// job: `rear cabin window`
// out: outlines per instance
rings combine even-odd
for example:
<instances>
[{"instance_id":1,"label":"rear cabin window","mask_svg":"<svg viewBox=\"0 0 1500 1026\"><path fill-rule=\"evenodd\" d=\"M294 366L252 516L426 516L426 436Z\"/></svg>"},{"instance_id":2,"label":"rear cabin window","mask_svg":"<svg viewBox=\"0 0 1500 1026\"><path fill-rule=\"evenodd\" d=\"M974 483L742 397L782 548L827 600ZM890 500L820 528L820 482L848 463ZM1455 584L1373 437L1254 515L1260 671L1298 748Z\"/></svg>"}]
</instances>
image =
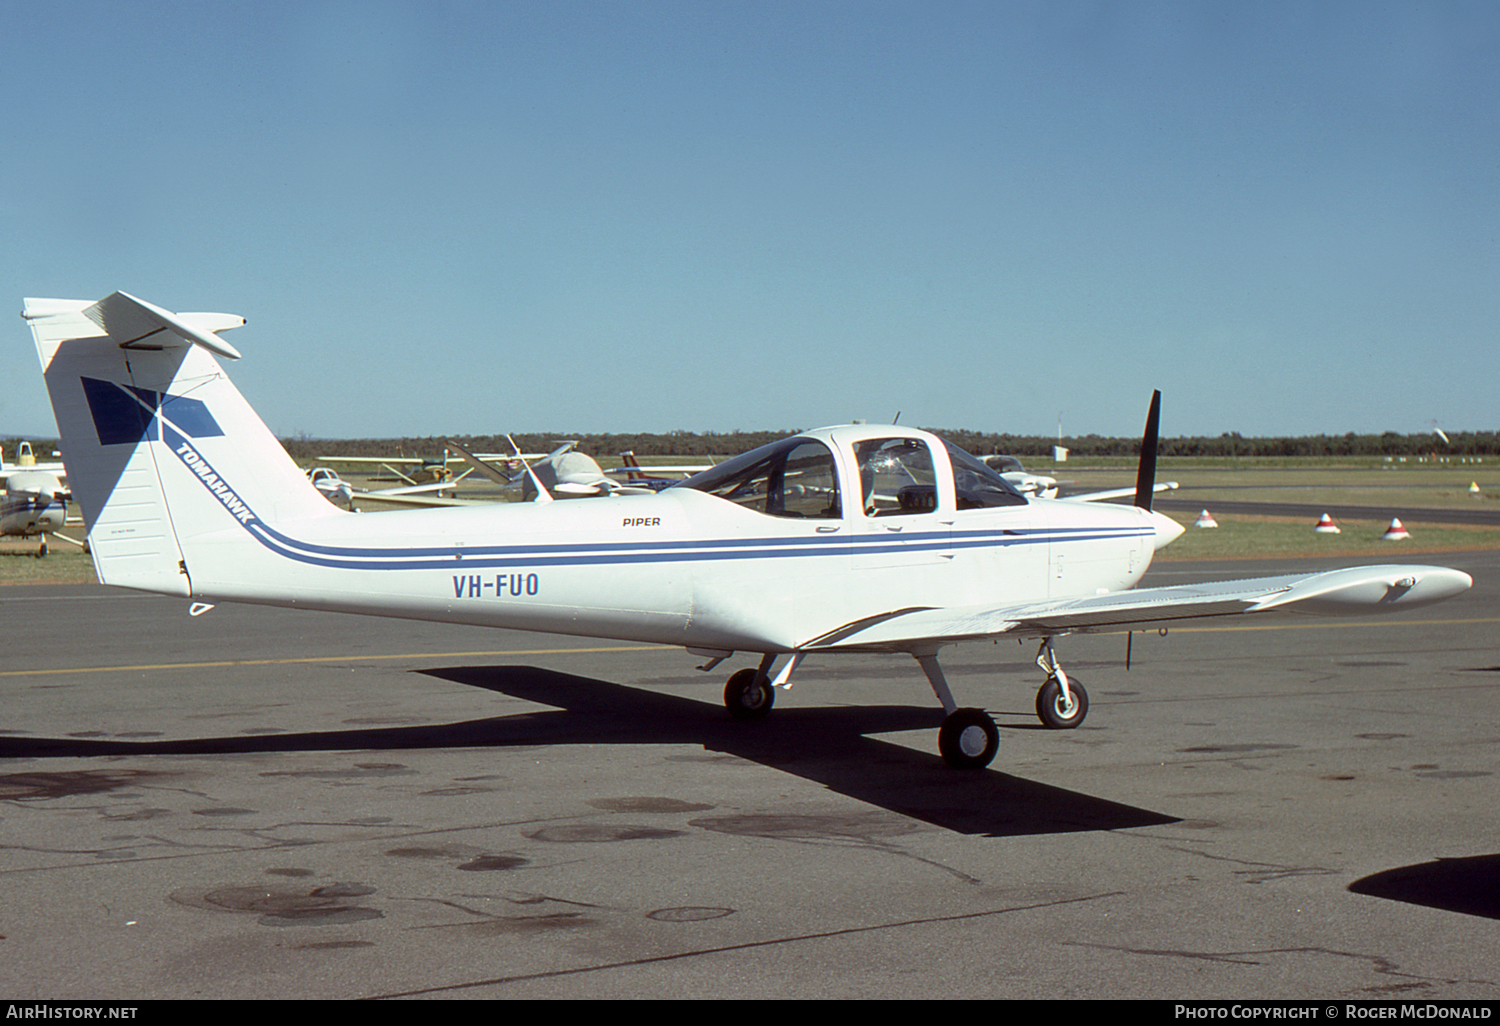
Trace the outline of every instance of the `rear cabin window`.
<instances>
[{"instance_id":1,"label":"rear cabin window","mask_svg":"<svg viewBox=\"0 0 1500 1026\"><path fill-rule=\"evenodd\" d=\"M811 439L793 438L773 443L737 457L674 486L693 488L767 515L792 518L837 519L843 515L832 452L822 443Z\"/></svg>"}]
</instances>

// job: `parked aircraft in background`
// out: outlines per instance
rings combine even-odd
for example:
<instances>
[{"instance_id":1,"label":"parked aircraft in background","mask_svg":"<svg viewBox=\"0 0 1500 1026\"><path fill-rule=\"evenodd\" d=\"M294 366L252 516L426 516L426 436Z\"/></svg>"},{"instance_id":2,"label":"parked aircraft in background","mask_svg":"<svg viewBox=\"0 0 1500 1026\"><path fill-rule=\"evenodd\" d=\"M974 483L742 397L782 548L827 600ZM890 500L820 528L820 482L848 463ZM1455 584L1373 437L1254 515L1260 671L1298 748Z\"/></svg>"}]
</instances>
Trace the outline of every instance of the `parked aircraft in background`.
<instances>
[{"instance_id":1,"label":"parked aircraft in background","mask_svg":"<svg viewBox=\"0 0 1500 1026\"><path fill-rule=\"evenodd\" d=\"M459 442L447 441L448 450L460 454L448 460L469 463L468 469L455 476L450 473L440 481L367 491L353 486L328 467L315 467L306 472L314 485L336 505L347 508L362 498L389 504L437 507L483 504L494 499L460 498L449 494L462 482L475 483L481 478L505 488L520 488L522 501L588 497L644 493L653 490L656 478L641 483L621 482L609 476L593 458L576 450L577 441L565 441L548 454L514 452L508 455L471 453ZM361 463L377 462L377 458L356 458L324 457L331 460ZM657 488L673 482L668 479L661 479Z\"/></svg>"},{"instance_id":2,"label":"parked aircraft in background","mask_svg":"<svg viewBox=\"0 0 1500 1026\"><path fill-rule=\"evenodd\" d=\"M15 462L10 463L5 462L3 449L0 449L0 479L11 472L22 471L33 471L50 473L65 478L66 470L64 463L60 461L38 462L35 456L30 442L22 441L18 443ZM61 454L54 452L55 456Z\"/></svg>"},{"instance_id":3,"label":"parked aircraft in background","mask_svg":"<svg viewBox=\"0 0 1500 1026\"><path fill-rule=\"evenodd\" d=\"M1054 477L1027 472L1016 456L995 454L983 457L983 462L998 473L1024 494L1030 494L1042 498L1052 499L1057 497L1059 483Z\"/></svg>"},{"instance_id":4,"label":"parked aircraft in background","mask_svg":"<svg viewBox=\"0 0 1500 1026\"><path fill-rule=\"evenodd\" d=\"M608 475L616 470L605 472L593 458L576 450L576 440L565 441L550 453L538 458L517 453L506 460L506 468L519 467L517 470L502 469L489 459L470 453L458 443L450 440L447 444L462 455L472 468L495 483L522 486L524 501L647 494L660 489L651 481L621 483Z\"/></svg>"},{"instance_id":5,"label":"parked aircraft in background","mask_svg":"<svg viewBox=\"0 0 1500 1026\"><path fill-rule=\"evenodd\" d=\"M986 465L995 470L1022 493L1050 499L1059 497L1059 485L1073 482L1061 482L1050 476L1034 474L1026 471L1018 458L1010 455L991 455L982 458ZM1120 498L1134 497L1137 490L1134 486L1079 494L1070 494L1065 497L1074 501L1103 501ZM1154 483L1153 491L1175 490L1180 487L1176 481Z\"/></svg>"},{"instance_id":6,"label":"parked aircraft in background","mask_svg":"<svg viewBox=\"0 0 1500 1026\"><path fill-rule=\"evenodd\" d=\"M373 467L371 477L376 477L382 472L392 478L413 486L426 483L442 484L454 480L449 465L459 461L446 453L440 458L410 457L369 457L322 455L316 458L323 462Z\"/></svg>"},{"instance_id":7,"label":"parked aircraft in background","mask_svg":"<svg viewBox=\"0 0 1500 1026\"><path fill-rule=\"evenodd\" d=\"M74 544L73 540L57 534L66 522L66 506L69 496L68 489L63 483L66 473L63 462L37 462L29 442L20 442L15 463L6 464L0 452L0 536L40 538L38 557L47 555L49 534Z\"/></svg>"},{"instance_id":8,"label":"parked aircraft in background","mask_svg":"<svg viewBox=\"0 0 1500 1026\"><path fill-rule=\"evenodd\" d=\"M239 357L215 332L240 318L177 315L118 291L97 302L26 299L23 314L33 331L101 582L208 603L238 601L628 640L684 647L713 667L741 651L759 658L728 678L724 703L739 719L763 717L806 658L854 652L906 653L918 662L947 714L937 739L940 753L955 768L985 767L997 752L998 730L985 711L957 706L938 661L945 645L1007 637L1039 640L1038 662L1047 677L1036 696L1037 714L1048 727L1077 727L1087 714L1087 694L1060 667L1054 640L1076 631L1270 611L1359 615L1412 608L1458 595L1473 584L1460 570L1418 565L1362 567L1258 579L1136 589L1155 551L1182 534L1182 526L1152 510L1159 394L1148 416L1133 506L1027 497L976 458L926 431L889 426L845 425L809 431L745 453L663 491L596 502L513 503L353 517L321 498L223 372L215 356Z\"/></svg>"},{"instance_id":9,"label":"parked aircraft in background","mask_svg":"<svg viewBox=\"0 0 1500 1026\"><path fill-rule=\"evenodd\" d=\"M356 509L356 500L373 500L383 504L402 504L420 506L440 506L472 504L473 500L459 499L441 494L454 489L457 479L447 481L380 489L368 489L357 487L343 479L334 469L318 466L306 469L305 474L316 489L333 504L344 509Z\"/></svg>"},{"instance_id":10,"label":"parked aircraft in background","mask_svg":"<svg viewBox=\"0 0 1500 1026\"><path fill-rule=\"evenodd\" d=\"M319 492L333 504L342 508L350 508L353 495L353 486L338 475L336 471L326 467L312 467L305 471L309 480Z\"/></svg>"},{"instance_id":11,"label":"parked aircraft in background","mask_svg":"<svg viewBox=\"0 0 1500 1026\"><path fill-rule=\"evenodd\" d=\"M317 457L320 461L374 468L370 480L379 479L381 472L394 479L404 482L404 486L379 491L387 495L439 494L454 488L471 474L473 470L467 470L454 477L452 465L467 462L462 456L452 454L457 451L456 443L450 443L440 458L414 457L370 457L327 455ZM476 457L482 460L541 459L547 454L510 454L482 453Z\"/></svg>"},{"instance_id":12,"label":"parked aircraft in background","mask_svg":"<svg viewBox=\"0 0 1500 1026\"><path fill-rule=\"evenodd\" d=\"M610 468L605 472L611 475L623 476L627 485L659 491L686 477L712 469L713 463L690 465L642 465L633 451L624 451L620 456L623 466L615 468ZM678 475L674 477L662 477L666 474Z\"/></svg>"}]
</instances>

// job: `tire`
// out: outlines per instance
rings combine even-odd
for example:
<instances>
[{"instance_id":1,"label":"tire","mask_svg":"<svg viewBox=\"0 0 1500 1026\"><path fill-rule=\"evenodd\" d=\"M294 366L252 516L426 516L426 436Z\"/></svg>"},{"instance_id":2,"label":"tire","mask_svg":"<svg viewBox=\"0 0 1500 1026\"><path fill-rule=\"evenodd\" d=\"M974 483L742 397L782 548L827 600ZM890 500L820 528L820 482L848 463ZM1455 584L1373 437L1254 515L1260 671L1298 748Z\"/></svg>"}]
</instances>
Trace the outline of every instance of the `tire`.
<instances>
[{"instance_id":1,"label":"tire","mask_svg":"<svg viewBox=\"0 0 1500 1026\"><path fill-rule=\"evenodd\" d=\"M1043 724L1050 729L1075 729L1084 722L1088 709L1088 697L1086 691L1078 680L1069 676L1069 690L1074 701L1070 709L1064 703L1062 687L1056 677L1049 677L1037 693L1036 711Z\"/></svg>"},{"instance_id":2,"label":"tire","mask_svg":"<svg viewBox=\"0 0 1500 1026\"><path fill-rule=\"evenodd\" d=\"M770 712L774 702L774 690L767 679L755 669L746 668L738 671L730 677L725 687L724 696L725 706L734 718L741 720L757 720L763 718Z\"/></svg>"},{"instance_id":3,"label":"tire","mask_svg":"<svg viewBox=\"0 0 1500 1026\"><path fill-rule=\"evenodd\" d=\"M980 709L961 708L946 717L940 729L939 738L939 751L946 763L954 769L979 769L988 765L993 759L998 749L999 740L998 729L989 715Z\"/></svg>"}]
</instances>

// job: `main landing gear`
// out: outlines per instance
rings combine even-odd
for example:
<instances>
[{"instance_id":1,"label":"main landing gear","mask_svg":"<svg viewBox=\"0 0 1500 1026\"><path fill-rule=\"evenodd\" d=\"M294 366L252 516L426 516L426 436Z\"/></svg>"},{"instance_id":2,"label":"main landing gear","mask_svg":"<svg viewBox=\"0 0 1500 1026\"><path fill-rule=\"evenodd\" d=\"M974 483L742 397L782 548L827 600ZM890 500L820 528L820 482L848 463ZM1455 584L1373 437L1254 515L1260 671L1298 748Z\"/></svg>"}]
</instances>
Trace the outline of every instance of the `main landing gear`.
<instances>
[{"instance_id":1,"label":"main landing gear","mask_svg":"<svg viewBox=\"0 0 1500 1026\"><path fill-rule=\"evenodd\" d=\"M756 720L764 718L772 709L775 693L769 674L775 659L774 653L763 656L759 667L742 669L731 676L726 684L724 698L726 708L736 720Z\"/></svg>"},{"instance_id":2,"label":"main landing gear","mask_svg":"<svg viewBox=\"0 0 1500 1026\"><path fill-rule=\"evenodd\" d=\"M947 714L939 731L938 748L946 764L957 769L980 769L990 764L999 749L999 730L991 717L981 709L957 707L934 651L913 653ZM1036 711L1042 723L1050 729L1072 729L1081 725L1088 711L1088 695L1082 686L1063 671L1053 652L1051 638L1046 638L1038 651L1037 663L1048 676L1036 695ZM759 720L771 712L775 691L770 673L776 657L768 653L756 669L745 668L730 676L724 691L725 706L735 719ZM775 684L784 684L800 655L777 676Z\"/></svg>"},{"instance_id":3,"label":"main landing gear","mask_svg":"<svg viewBox=\"0 0 1500 1026\"><path fill-rule=\"evenodd\" d=\"M724 690L724 702L731 715L739 720L755 720L763 718L770 712L774 702L774 690L765 674L758 670L746 668L737 672L730 677Z\"/></svg>"},{"instance_id":4,"label":"main landing gear","mask_svg":"<svg viewBox=\"0 0 1500 1026\"><path fill-rule=\"evenodd\" d=\"M950 767L958 769L976 769L985 767L991 762L998 749L998 731L991 717L982 710L957 707L934 653L914 653L947 715L939 731L939 752ZM1078 682L1070 679L1062 669L1053 652L1051 638L1043 641L1037 657L1038 664L1048 676L1037 694L1036 709L1043 724L1052 729L1072 729L1080 725L1086 716L1088 705L1087 693Z\"/></svg>"}]
</instances>

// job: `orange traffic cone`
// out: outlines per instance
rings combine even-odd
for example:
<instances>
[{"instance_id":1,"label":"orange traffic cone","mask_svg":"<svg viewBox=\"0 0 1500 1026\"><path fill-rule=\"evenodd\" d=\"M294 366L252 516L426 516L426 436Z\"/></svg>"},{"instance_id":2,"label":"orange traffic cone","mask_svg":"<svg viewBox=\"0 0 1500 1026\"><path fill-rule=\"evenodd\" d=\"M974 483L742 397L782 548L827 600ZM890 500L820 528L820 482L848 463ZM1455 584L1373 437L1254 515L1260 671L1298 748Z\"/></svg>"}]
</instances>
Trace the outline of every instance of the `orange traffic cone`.
<instances>
[{"instance_id":1,"label":"orange traffic cone","mask_svg":"<svg viewBox=\"0 0 1500 1026\"><path fill-rule=\"evenodd\" d=\"M1409 538L1410 535L1404 527L1399 519L1393 518L1387 530L1382 536L1382 540L1400 540Z\"/></svg>"},{"instance_id":2,"label":"orange traffic cone","mask_svg":"<svg viewBox=\"0 0 1500 1026\"><path fill-rule=\"evenodd\" d=\"M1317 522L1314 528L1315 532L1319 533L1336 534L1341 533L1340 528L1334 523L1329 514L1324 513Z\"/></svg>"},{"instance_id":3,"label":"orange traffic cone","mask_svg":"<svg viewBox=\"0 0 1500 1026\"><path fill-rule=\"evenodd\" d=\"M1193 526L1197 528L1216 528L1219 526L1210 513L1205 508L1195 522Z\"/></svg>"}]
</instances>

